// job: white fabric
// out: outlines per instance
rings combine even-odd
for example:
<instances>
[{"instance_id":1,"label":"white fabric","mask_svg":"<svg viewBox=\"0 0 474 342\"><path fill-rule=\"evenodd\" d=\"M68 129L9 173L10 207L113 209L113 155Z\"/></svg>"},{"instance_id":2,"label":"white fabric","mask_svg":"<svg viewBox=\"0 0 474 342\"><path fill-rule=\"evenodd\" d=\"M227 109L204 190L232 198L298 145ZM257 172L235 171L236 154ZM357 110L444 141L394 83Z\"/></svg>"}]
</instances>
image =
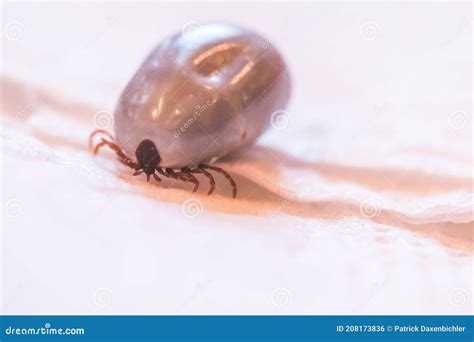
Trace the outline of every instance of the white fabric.
<instances>
[{"instance_id":1,"label":"white fabric","mask_svg":"<svg viewBox=\"0 0 474 342\"><path fill-rule=\"evenodd\" d=\"M473 255L472 110L472 16L470 4L257 4L189 4L7 3L4 7L2 70L2 311L9 314L472 314ZM234 201L227 182L219 176L216 193L208 198L206 179L201 179L201 191L191 195L190 185L167 180L158 186L135 177L106 150L94 159L86 146L88 135L97 125L110 127L109 115L121 90L150 49L168 34L206 21L226 19L260 31L279 47L290 65L295 84L290 107L253 149L218 163L236 178L239 194Z\"/></svg>"}]
</instances>

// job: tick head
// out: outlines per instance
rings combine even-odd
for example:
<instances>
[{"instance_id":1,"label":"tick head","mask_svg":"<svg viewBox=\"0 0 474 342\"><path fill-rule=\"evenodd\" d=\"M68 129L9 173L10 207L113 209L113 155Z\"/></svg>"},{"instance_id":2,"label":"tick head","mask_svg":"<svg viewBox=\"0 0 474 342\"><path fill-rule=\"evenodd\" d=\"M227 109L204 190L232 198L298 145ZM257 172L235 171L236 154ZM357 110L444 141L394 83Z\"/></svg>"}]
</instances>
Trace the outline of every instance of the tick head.
<instances>
[{"instance_id":1,"label":"tick head","mask_svg":"<svg viewBox=\"0 0 474 342\"><path fill-rule=\"evenodd\" d=\"M135 152L136 156L137 162L141 168L147 176L148 179L150 175L153 175L161 160L159 153L154 143L150 140L146 139L141 142L138 146Z\"/></svg>"}]
</instances>

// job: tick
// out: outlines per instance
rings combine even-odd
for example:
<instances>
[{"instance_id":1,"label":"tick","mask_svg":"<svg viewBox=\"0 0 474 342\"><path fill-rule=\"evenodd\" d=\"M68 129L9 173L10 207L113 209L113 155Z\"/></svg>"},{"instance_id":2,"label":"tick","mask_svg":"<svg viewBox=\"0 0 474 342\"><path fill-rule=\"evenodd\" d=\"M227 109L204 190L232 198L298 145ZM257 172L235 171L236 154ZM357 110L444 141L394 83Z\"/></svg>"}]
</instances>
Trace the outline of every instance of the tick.
<instances>
[{"instance_id":1,"label":"tick","mask_svg":"<svg viewBox=\"0 0 474 342\"><path fill-rule=\"evenodd\" d=\"M222 174L231 185L233 198L237 196L237 186L231 175L221 168L209 164L234 151L250 148L269 125L272 113L285 108L290 95L291 83L287 67L279 52L264 38L256 33L238 26L224 23L211 23L198 26L192 35L181 32L163 41L148 56L122 92L114 112L114 136L104 130L96 130L90 136L89 143L94 155L105 145L115 152L119 161L133 169L135 177L144 173L148 182L151 177L159 182L162 176L194 184L193 192L197 191L200 183L195 175L199 174L210 180L209 195L215 190L216 184L212 171ZM94 146L94 140L97 135L102 136Z\"/></svg>"}]
</instances>

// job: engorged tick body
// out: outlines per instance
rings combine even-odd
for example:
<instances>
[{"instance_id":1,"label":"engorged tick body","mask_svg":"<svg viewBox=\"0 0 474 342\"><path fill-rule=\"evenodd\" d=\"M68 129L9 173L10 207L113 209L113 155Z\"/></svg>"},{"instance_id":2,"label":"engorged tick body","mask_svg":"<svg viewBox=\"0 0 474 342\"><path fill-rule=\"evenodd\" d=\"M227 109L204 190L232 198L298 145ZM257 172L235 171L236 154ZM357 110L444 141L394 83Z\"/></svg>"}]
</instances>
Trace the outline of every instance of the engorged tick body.
<instances>
[{"instance_id":1,"label":"engorged tick body","mask_svg":"<svg viewBox=\"0 0 474 342\"><path fill-rule=\"evenodd\" d=\"M215 180L208 170L216 171L224 175L233 186L233 197L237 196L236 186L231 176L222 169L206 164L236 150L251 146L267 127L272 113L285 108L289 98L291 85L287 68L280 54L266 39L255 33L234 25L214 23L200 26L198 34L191 37L181 33L168 38L154 49L125 88L119 99L114 115L114 128L116 139L105 131L97 130L91 136L101 133L107 135L94 148L95 154L101 146L107 145L115 151L120 161L136 170L135 175L145 173L148 179L152 176L159 182L159 175L194 183L194 192L200 184L194 174L202 174L210 180L209 195L215 189ZM135 155L136 161L130 160L129 155Z\"/></svg>"}]
</instances>

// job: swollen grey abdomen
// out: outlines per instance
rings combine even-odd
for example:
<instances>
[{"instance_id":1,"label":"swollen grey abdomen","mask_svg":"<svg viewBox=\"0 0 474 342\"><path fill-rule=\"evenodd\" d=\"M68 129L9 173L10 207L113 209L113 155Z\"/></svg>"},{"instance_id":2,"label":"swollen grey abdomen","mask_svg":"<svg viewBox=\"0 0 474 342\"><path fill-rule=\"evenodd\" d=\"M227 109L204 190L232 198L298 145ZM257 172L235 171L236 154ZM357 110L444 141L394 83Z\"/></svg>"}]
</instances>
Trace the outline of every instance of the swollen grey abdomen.
<instances>
[{"instance_id":1,"label":"swollen grey abdomen","mask_svg":"<svg viewBox=\"0 0 474 342\"><path fill-rule=\"evenodd\" d=\"M154 49L125 88L119 99L115 113L115 134L119 144L129 156L135 156L135 150L142 140L149 139L154 142L160 154L162 167L184 167L218 158L243 147L250 146L267 127L273 112L284 109L289 99L291 84L287 68L280 54L266 39L255 33L231 24L207 24L201 26L198 32L190 36L180 33L164 41Z\"/></svg>"}]
</instances>

